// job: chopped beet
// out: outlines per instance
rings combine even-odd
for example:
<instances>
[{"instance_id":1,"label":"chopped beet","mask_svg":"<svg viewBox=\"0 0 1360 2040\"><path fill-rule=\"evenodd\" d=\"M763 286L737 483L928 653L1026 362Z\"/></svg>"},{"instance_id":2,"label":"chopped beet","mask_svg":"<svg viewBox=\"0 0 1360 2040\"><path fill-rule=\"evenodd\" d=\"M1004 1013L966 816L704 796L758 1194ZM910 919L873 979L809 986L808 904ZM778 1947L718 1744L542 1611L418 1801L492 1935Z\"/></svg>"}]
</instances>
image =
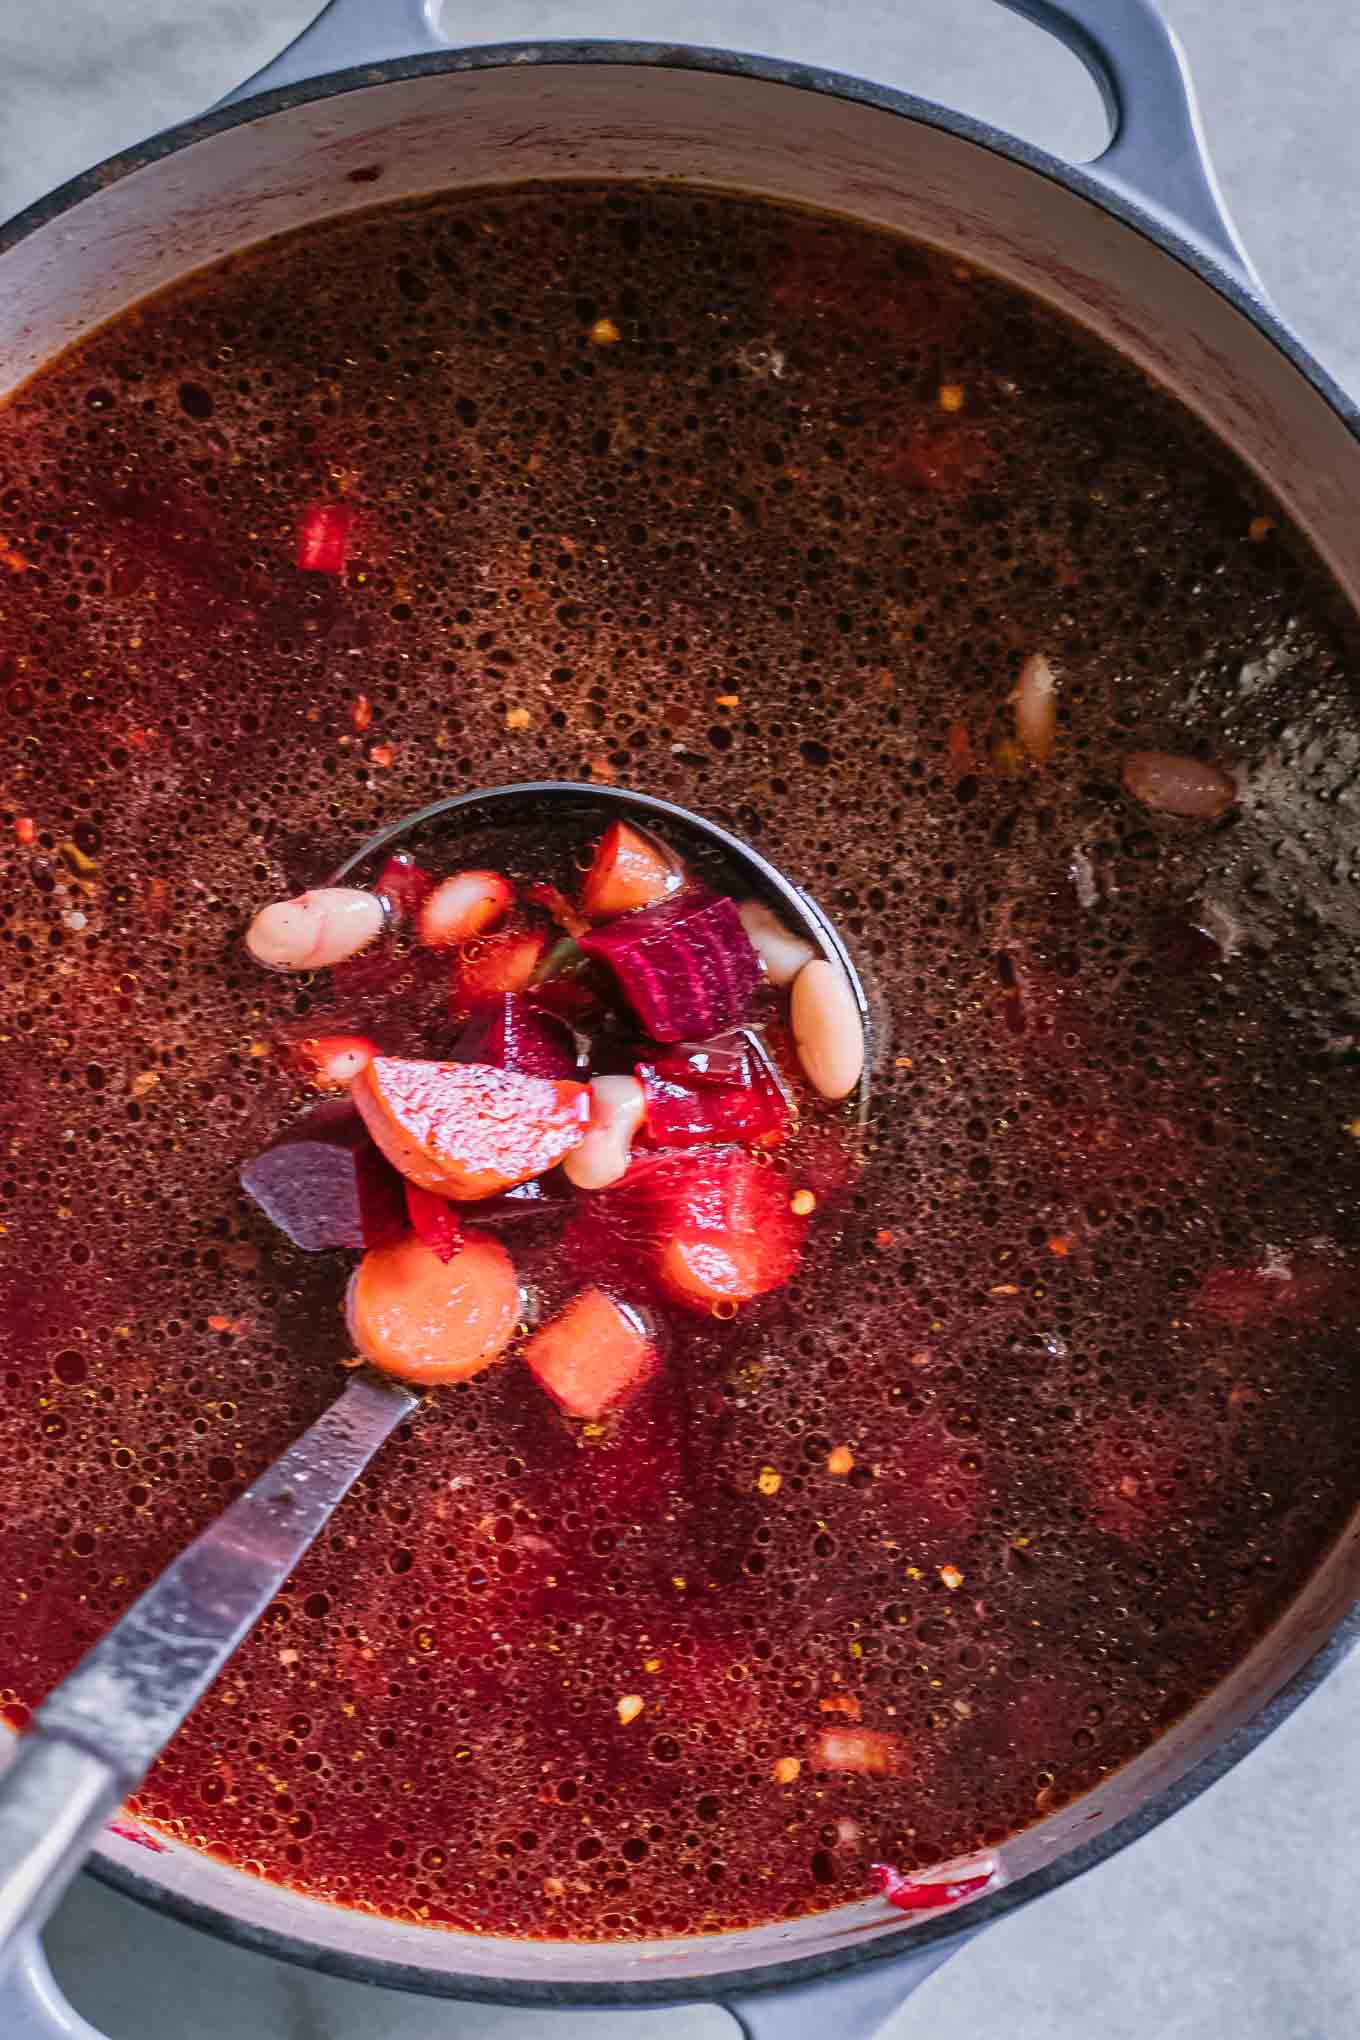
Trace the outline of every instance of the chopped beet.
<instances>
[{"instance_id":1,"label":"chopped beet","mask_svg":"<svg viewBox=\"0 0 1360 2040\"><path fill-rule=\"evenodd\" d=\"M401 1178L374 1144L356 1110L345 1100L320 1105L295 1124L276 1144L240 1168L242 1188L295 1245L310 1253L336 1247L364 1249L386 1242L404 1230L407 1215Z\"/></svg>"},{"instance_id":2,"label":"chopped beet","mask_svg":"<svg viewBox=\"0 0 1360 2040\"><path fill-rule=\"evenodd\" d=\"M508 991L476 1010L450 1053L451 1061L474 1063L525 1075L558 1079L574 1079L584 1074L571 1029L557 1016L530 1003L524 994Z\"/></svg>"},{"instance_id":3,"label":"chopped beet","mask_svg":"<svg viewBox=\"0 0 1360 2040\"><path fill-rule=\"evenodd\" d=\"M458 1213L448 1201L406 1180L404 1186L406 1205L412 1228L420 1242L447 1264L458 1250L463 1236L462 1224Z\"/></svg>"},{"instance_id":4,"label":"chopped beet","mask_svg":"<svg viewBox=\"0 0 1360 2040\"><path fill-rule=\"evenodd\" d=\"M409 853L396 852L387 859L373 882L373 890L387 897L395 911L404 919L414 919L434 885L433 875L416 863Z\"/></svg>"},{"instance_id":5,"label":"chopped beet","mask_svg":"<svg viewBox=\"0 0 1360 2040\"><path fill-rule=\"evenodd\" d=\"M740 1019L761 978L761 964L731 899L690 891L626 915L581 936L581 948L608 964L645 1029L655 1039L666 1043L715 1033Z\"/></svg>"},{"instance_id":6,"label":"chopped beet","mask_svg":"<svg viewBox=\"0 0 1360 2040\"><path fill-rule=\"evenodd\" d=\"M620 1183L581 1199L570 1235L582 1262L606 1280L610 1273L648 1284L672 1301L702 1312L739 1306L784 1284L797 1268L806 1231L806 1218L793 1210L787 1180L736 1147L653 1153L636 1157Z\"/></svg>"},{"instance_id":7,"label":"chopped beet","mask_svg":"<svg viewBox=\"0 0 1360 2040\"><path fill-rule=\"evenodd\" d=\"M532 1178L495 1196L469 1202L463 1208L468 1220L495 1225L519 1222L530 1219L558 1216L567 1208L571 1197L570 1187L560 1171L554 1169L541 1176Z\"/></svg>"},{"instance_id":8,"label":"chopped beet","mask_svg":"<svg viewBox=\"0 0 1360 2040\"><path fill-rule=\"evenodd\" d=\"M309 506L302 519L297 542L296 563L300 570L340 575L345 567L350 533L356 514L350 505L317 503Z\"/></svg>"},{"instance_id":9,"label":"chopped beet","mask_svg":"<svg viewBox=\"0 0 1360 2040\"><path fill-rule=\"evenodd\" d=\"M646 1093L645 1138L657 1146L680 1147L704 1143L745 1142L775 1143L785 1137L792 1115L791 1104L770 1058L754 1031L742 1030L707 1043L683 1045L636 1064L636 1074Z\"/></svg>"},{"instance_id":10,"label":"chopped beet","mask_svg":"<svg viewBox=\"0 0 1360 2040\"><path fill-rule=\"evenodd\" d=\"M954 1905L989 1887L996 1875L996 1867L979 1858L979 1867L956 1873L946 1878L940 1871L927 1881L911 1878L888 1864L874 1863L869 1866L874 1882L890 1904L904 1911L934 1910Z\"/></svg>"},{"instance_id":11,"label":"chopped beet","mask_svg":"<svg viewBox=\"0 0 1360 2040\"><path fill-rule=\"evenodd\" d=\"M753 1082L753 1063L760 1057L768 1064L769 1058L753 1029L741 1028L702 1042L680 1042L644 1059L652 1063L660 1075L683 1084L690 1088L748 1086Z\"/></svg>"}]
</instances>

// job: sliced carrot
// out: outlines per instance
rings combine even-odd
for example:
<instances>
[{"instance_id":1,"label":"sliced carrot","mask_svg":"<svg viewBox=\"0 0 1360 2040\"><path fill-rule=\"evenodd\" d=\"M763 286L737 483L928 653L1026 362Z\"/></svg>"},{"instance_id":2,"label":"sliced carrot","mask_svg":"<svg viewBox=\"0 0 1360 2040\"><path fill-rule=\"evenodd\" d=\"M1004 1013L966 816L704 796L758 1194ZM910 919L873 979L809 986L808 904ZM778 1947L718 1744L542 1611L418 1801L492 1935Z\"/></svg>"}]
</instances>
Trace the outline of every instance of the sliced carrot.
<instances>
[{"instance_id":1,"label":"sliced carrot","mask_svg":"<svg viewBox=\"0 0 1360 2040\"><path fill-rule=\"evenodd\" d=\"M457 957L452 988L452 1004L456 1011L466 1012L484 1000L526 990L544 956L548 939L545 931L510 932L471 944Z\"/></svg>"},{"instance_id":2,"label":"sliced carrot","mask_svg":"<svg viewBox=\"0 0 1360 2040\"><path fill-rule=\"evenodd\" d=\"M677 1299L700 1309L742 1304L774 1287L785 1277L782 1272L773 1279L763 1244L757 1240L704 1232L678 1234L668 1242L662 1256L660 1272L664 1287Z\"/></svg>"},{"instance_id":3,"label":"sliced carrot","mask_svg":"<svg viewBox=\"0 0 1360 2040\"><path fill-rule=\"evenodd\" d=\"M577 1295L557 1316L535 1334L524 1349L524 1359L544 1389L570 1417L597 1419L636 1393L656 1368L657 1354L638 1315L594 1285Z\"/></svg>"},{"instance_id":4,"label":"sliced carrot","mask_svg":"<svg viewBox=\"0 0 1360 2040\"><path fill-rule=\"evenodd\" d=\"M477 1064L444 1063L375 1057L354 1083L351 1095L377 1145L400 1172L421 1188L460 1202L495 1195L548 1170L585 1137L591 1096L585 1084L522 1075Z\"/></svg>"},{"instance_id":5,"label":"sliced carrot","mask_svg":"<svg viewBox=\"0 0 1360 2040\"><path fill-rule=\"evenodd\" d=\"M684 875L677 859L652 837L622 821L612 823L602 839L583 885L582 908L591 921L604 920L663 900L682 885Z\"/></svg>"},{"instance_id":6,"label":"sliced carrot","mask_svg":"<svg viewBox=\"0 0 1360 2040\"><path fill-rule=\"evenodd\" d=\"M501 1244L485 1235L470 1237L446 1263L430 1251L412 1234L388 1246L369 1250L351 1279L346 1310L352 1339L363 1357L383 1371L419 1385L437 1385L467 1380L491 1364L504 1350L514 1333L520 1312L520 1294L513 1263Z\"/></svg>"},{"instance_id":7,"label":"sliced carrot","mask_svg":"<svg viewBox=\"0 0 1360 2040\"><path fill-rule=\"evenodd\" d=\"M420 942L429 947L454 947L494 926L509 910L515 897L509 882L497 872L486 870L469 870L453 874L439 883L424 899L419 910Z\"/></svg>"}]
</instances>

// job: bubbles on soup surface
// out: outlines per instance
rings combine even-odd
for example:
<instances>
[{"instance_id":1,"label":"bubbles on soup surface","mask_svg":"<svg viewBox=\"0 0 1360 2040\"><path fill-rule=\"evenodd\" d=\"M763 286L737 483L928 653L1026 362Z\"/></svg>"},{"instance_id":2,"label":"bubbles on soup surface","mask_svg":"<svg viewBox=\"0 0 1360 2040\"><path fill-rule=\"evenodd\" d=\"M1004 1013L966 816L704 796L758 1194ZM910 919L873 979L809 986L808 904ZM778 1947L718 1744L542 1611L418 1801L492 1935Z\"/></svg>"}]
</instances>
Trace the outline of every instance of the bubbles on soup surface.
<instances>
[{"instance_id":1,"label":"bubbles on soup surface","mask_svg":"<svg viewBox=\"0 0 1360 2040\"><path fill-rule=\"evenodd\" d=\"M305 1101L287 1046L310 1032L426 1027L419 965L283 982L249 966L239 936L259 901L322 881L377 826L451 790L537 776L632 783L702 811L773 857L834 916L873 995L879 1047L864 1165L849 1179L835 1115L808 1118L792 1175L829 1205L795 1281L748 1313L677 1326L669 1374L612 1430L588 1439L555 1418L513 1362L429 1402L373 1467L136 1799L142 1817L259 1874L390 1915L481 1931L607 1939L744 1927L865 1895L874 1859L913 1869L995 1842L1105 1777L1210 1686L1278 1614L1355 1500L1352 876L1342 849L1354 635L1319 567L1200 430L1121 364L997 282L895 241L725 198L564 188L373 213L273 245L139 309L32 382L0 416L0 691L12 734L0 914L9 1037L0 1172L8 1614L0 1618L0 1703L16 1723L152 1576L333 1395L344 1376L343 1257L301 1255L237 1195L236 1171ZM1240 802L1209 827L1150 812L1120 790L1130 749L1196 756L1240 771ZM1036 651L1057 675L1053 752L1041 768L1018 741L1013 690ZM577 1279L547 1234L532 1267L545 1295Z\"/></svg>"}]
</instances>

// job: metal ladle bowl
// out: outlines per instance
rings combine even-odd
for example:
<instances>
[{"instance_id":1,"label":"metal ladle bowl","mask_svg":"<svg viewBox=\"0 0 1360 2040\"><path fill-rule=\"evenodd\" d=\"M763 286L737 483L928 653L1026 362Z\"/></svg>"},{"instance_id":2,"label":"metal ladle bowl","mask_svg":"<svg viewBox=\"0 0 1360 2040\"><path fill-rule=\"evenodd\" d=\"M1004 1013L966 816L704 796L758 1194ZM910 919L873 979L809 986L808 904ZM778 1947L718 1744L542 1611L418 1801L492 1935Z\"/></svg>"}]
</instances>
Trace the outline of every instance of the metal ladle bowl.
<instances>
[{"instance_id":1,"label":"metal ladle bowl","mask_svg":"<svg viewBox=\"0 0 1360 2040\"><path fill-rule=\"evenodd\" d=\"M846 974L865 1030L865 1072L855 1096L861 1125L867 1120L870 1075L879 1028L874 1027L869 998L846 945L824 908L769 860L732 832L677 804L652 795L592 782L543 780L515 783L453 795L407 814L375 833L332 874L330 884L372 886L384 859L400 849L447 867L458 855L458 841L472 831L541 827L548 818L589 843L613 821L625 818L661 837L697 877L712 876L715 890L732 891L737 876L745 896L761 899L791 928Z\"/></svg>"}]
</instances>

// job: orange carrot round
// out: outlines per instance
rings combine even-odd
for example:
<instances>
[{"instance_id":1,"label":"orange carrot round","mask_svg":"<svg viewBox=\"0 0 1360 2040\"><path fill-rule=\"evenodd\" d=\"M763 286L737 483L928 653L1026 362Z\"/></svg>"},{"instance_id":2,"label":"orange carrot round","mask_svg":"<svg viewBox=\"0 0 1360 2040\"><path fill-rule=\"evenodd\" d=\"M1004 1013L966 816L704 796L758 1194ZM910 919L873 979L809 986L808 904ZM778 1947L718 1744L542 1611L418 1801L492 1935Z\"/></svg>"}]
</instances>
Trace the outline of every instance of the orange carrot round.
<instances>
[{"instance_id":1,"label":"orange carrot round","mask_svg":"<svg viewBox=\"0 0 1360 2040\"><path fill-rule=\"evenodd\" d=\"M351 1280L347 1300L348 1327L357 1350L376 1368L419 1386L435 1386L468 1380L498 1359L514 1334L520 1314L519 1288L513 1264L501 1244L486 1236L470 1236L446 1263L411 1234L387 1246L369 1250Z\"/></svg>"}]
</instances>

